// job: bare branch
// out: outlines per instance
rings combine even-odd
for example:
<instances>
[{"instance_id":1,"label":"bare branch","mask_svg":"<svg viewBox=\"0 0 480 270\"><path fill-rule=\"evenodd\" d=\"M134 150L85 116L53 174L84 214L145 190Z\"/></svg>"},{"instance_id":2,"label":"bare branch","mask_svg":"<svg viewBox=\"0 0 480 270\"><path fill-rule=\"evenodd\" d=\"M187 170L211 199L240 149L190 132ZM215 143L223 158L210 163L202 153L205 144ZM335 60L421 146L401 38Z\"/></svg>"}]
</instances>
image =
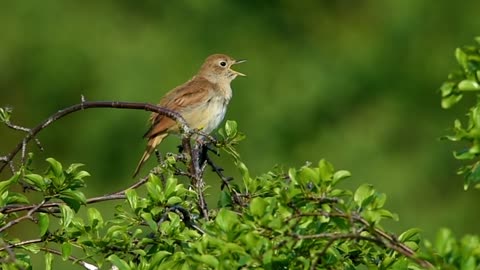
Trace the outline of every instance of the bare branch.
<instances>
[{"instance_id":1,"label":"bare branch","mask_svg":"<svg viewBox=\"0 0 480 270\"><path fill-rule=\"evenodd\" d=\"M82 265L85 269L92 270L96 269L94 270L100 269L96 266L79 259L75 257L70 255L69 257L68 255L68 259L73 262ZM51 248L45 247L40 247L40 250L57 255L62 256L62 253L59 251Z\"/></svg>"},{"instance_id":2,"label":"bare branch","mask_svg":"<svg viewBox=\"0 0 480 270\"><path fill-rule=\"evenodd\" d=\"M35 127L31 129L25 138L7 155L1 160L5 163L0 168L0 172L3 171L4 167L13 160L13 158L17 155L19 151L22 151L22 162L23 164L26 150L26 145L41 131L54 122L74 112L87 109L96 108L106 108L129 109L144 110L158 113L159 114L164 115L176 121L183 131L185 133L189 134L191 131L183 117L178 113L168 109L154 105L146 103L119 102L111 101L104 101L106 102L96 101L90 102L86 101L63 109L52 115Z\"/></svg>"},{"instance_id":3,"label":"bare branch","mask_svg":"<svg viewBox=\"0 0 480 270\"><path fill-rule=\"evenodd\" d=\"M65 203L57 202L51 203L45 203L37 205L8 205L0 208L0 213L5 214L16 212L25 211L29 210L35 212L47 212L51 213L55 211L41 211L50 208L56 208ZM91 198L87 199L86 204L90 204L107 201L126 199L125 192L130 189L135 189L139 187L147 182L149 177L147 176L142 178L136 182L132 185L122 190L109 194L101 196ZM24 219L25 217L21 217Z\"/></svg>"},{"instance_id":4,"label":"bare branch","mask_svg":"<svg viewBox=\"0 0 480 270\"><path fill-rule=\"evenodd\" d=\"M203 178L203 171L200 165L200 150L202 146L200 142L198 142L192 147L190 138L185 135L182 141L183 150L190 155L190 162L188 166L189 172L192 176L191 181L192 181L192 185L196 190L198 198L198 206L203 216L207 221L209 217L208 210L206 201L204 197L203 191L205 184Z\"/></svg>"},{"instance_id":5,"label":"bare branch","mask_svg":"<svg viewBox=\"0 0 480 270\"><path fill-rule=\"evenodd\" d=\"M9 249L18 247L32 244L36 243L40 243L44 241L43 239L39 238L38 239L34 239L23 241L16 243L10 244L3 247L0 247L0 251L3 251Z\"/></svg>"},{"instance_id":6,"label":"bare branch","mask_svg":"<svg viewBox=\"0 0 480 270\"><path fill-rule=\"evenodd\" d=\"M23 220L25 219L29 219L33 220L33 214L44 205L46 201L45 200L43 201L37 205L36 205L25 215L10 221L2 227L0 228L0 232L2 232L18 223Z\"/></svg>"}]
</instances>

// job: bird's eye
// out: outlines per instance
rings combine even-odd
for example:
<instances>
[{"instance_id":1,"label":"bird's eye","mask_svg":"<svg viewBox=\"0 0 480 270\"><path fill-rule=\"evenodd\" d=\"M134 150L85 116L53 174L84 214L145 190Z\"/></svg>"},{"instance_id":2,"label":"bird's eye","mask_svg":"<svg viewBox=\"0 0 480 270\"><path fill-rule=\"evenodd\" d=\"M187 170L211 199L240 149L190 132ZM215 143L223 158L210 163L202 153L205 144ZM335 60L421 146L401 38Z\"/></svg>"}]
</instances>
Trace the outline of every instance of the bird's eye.
<instances>
[{"instance_id":1,"label":"bird's eye","mask_svg":"<svg viewBox=\"0 0 480 270\"><path fill-rule=\"evenodd\" d=\"M224 67L228 64L224 61L221 61L220 64L220 66Z\"/></svg>"}]
</instances>

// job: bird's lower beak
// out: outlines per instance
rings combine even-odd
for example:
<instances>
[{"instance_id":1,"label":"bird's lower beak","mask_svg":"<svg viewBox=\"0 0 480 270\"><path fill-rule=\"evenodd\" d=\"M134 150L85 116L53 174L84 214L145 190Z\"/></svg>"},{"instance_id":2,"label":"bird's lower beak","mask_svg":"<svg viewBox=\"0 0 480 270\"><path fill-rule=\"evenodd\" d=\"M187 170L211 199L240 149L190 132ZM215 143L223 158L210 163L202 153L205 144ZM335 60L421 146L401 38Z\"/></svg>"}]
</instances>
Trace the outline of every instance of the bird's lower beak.
<instances>
[{"instance_id":1,"label":"bird's lower beak","mask_svg":"<svg viewBox=\"0 0 480 270\"><path fill-rule=\"evenodd\" d=\"M235 74L239 76L246 76L245 74L241 73L230 68L231 71ZM239 64L247 61L246 59L240 59L242 60L237 60L232 64Z\"/></svg>"}]
</instances>

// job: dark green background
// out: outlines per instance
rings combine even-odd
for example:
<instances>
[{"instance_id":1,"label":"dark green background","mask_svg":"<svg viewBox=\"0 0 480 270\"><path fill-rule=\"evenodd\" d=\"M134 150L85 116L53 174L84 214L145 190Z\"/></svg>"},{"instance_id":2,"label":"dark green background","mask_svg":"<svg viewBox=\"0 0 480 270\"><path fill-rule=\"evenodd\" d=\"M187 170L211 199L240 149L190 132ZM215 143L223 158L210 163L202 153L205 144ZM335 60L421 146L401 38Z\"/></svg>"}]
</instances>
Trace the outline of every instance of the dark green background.
<instances>
[{"instance_id":1,"label":"dark green background","mask_svg":"<svg viewBox=\"0 0 480 270\"><path fill-rule=\"evenodd\" d=\"M226 118L236 120L240 130L248 135L239 150L252 175L265 172L277 164L300 166L306 161L318 162L321 157L331 161L338 169L349 169L354 177L344 185L352 188L367 182L388 195L387 207L401 216L398 223L386 223L388 229L398 233L407 228L420 227L431 239L438 228L448 225L458 235L478 232L478 190L463 191L463 179L455 174L457 164L451 155L452 145L437 139L447 133L455 117L463 117L465 107L447 111L441 109L438 88L449 72L457 67L452 53L456 47L473 42L473 37L478 34L480 1L397 0L393 1L165 1L3 1L0 8L0 106L10 105L14 108L13 123L32 127L59 109L79 102L82 94L89 100L134 101L156 103L166 91L190 78L210 53L226 53L236 58L247 58L248 62L236 68L249 76L233 81L234 95ZM89 197L121 189L134 181L130 177L144 148L144 142L141 138L147 127L148 112L98 109L78 113L61 120L42 132L40 138L47 152L35 155L40 162L51 155L64 163L81 162L91 174L86 192ZM0 131L0 155L9 152L23 135L1 126ZM229 175L239 175L225 154L219 159ZM171 137L160 148L163 152L175 150L179 140ZM218 180L210 175L211 194L218 194Z\"/></svg>"}]
</instances>

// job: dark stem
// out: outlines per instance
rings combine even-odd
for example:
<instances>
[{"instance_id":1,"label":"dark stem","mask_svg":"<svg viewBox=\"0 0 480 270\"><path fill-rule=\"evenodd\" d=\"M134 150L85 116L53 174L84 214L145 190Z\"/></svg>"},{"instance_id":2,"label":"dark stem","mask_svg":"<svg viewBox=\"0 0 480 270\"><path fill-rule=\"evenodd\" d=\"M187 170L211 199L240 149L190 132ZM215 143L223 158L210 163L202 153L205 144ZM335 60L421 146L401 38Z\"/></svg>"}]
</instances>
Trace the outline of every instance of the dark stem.
<instances>
[{"instance_id":1,"label":"dark stem","mask_svg":"<svg viewBox=\"0 0 480 270\"><path fill-rule=\"evenodd\" d=\"M32 213L37 211L48 212L50 213L55 211L41 211L44 209L52 208L56 208L65 203L57 202L52 203L45 203L37 205L8 205L4 207L0 208L0 213L5 214L16 212L25 211L35 209ZM148 175L127 188L117 192L101 196L91 198L87 199L86 204L90 204L107 201L116 200L121 200L126 198L125 192L130 189L135 189L146 183L148 180Z\"/></svg>"},{"instance_id":2,"label":"dark stem","mask_svg":"<svg viewBox=\"0 0 480 270\"><path fill-rule=\"evenodd\" d=\"M203 178L203 170L200 166L200 152L201 144L202 143L198 142L192 146L190 136L184 136L182 140L182 146L184 153L187 153L190 157L190 161L187 165L189 173L192 177L191 179L192 185L195 189L197 193L198 199L198 206L203 217L207 220L209 216L208 209L206 201L204 197L203 191L205 184Z\"/></svg>"},{"instance_id":3,"label":"dark stem","mask_svg":"<svg viewBox=\"0 0 480 270\"><path fill-rule=\"evenodd\" d=\"M188 134L191 132L184 118L178 113L168 109L154 105L146 103L123 102L109 101L86 101L60 110L35 127L31 129L22 141L7 155L1 159L4 163L0 168L1 173L8 163L9 165L18 152L22 150L22 165L25 158L26 146L38 133L54 122L74 112L94 108L108 108L129 109L144 110L158 113L159 114L164 115L176 121L184 132Z\"/></svg>"}]
</instances>

